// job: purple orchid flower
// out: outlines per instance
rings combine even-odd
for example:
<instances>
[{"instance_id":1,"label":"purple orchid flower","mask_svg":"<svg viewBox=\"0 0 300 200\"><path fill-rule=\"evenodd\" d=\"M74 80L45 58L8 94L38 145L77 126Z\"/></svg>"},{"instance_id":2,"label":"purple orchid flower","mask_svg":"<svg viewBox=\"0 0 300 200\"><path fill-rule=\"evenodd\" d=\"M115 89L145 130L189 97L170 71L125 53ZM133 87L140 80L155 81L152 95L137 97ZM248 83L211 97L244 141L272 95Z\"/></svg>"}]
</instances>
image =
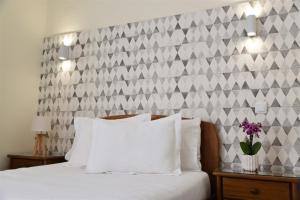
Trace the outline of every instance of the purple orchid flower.
<instances>
[{"instance_id":1,"label":"purple orchid flower","mask_svg":"<svg viewBox=\"0 0 300 200\"><path fill-rule=\"evenodd\" d=\"M249 120L245 119L240 125L241 128L243 128L243 132L247 134L249 136L251 136L256 135L254 136L259 137L259 134L261 131L262 126L261 123L251 123L247 121Z\"/></svg>"}]
</instances>

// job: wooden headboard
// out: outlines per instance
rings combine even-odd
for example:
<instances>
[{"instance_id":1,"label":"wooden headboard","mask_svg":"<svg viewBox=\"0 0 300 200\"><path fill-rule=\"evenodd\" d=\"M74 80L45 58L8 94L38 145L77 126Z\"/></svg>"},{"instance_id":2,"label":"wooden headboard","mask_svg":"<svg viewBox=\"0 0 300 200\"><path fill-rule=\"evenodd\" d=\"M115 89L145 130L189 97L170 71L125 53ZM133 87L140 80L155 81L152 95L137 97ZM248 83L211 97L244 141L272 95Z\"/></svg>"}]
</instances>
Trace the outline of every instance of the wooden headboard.
<instances>
[{"instance_id":1,"label":"wooden headboard","mask_svg":"<svg viewBox=\"0 0 300 200\"><path fill-rule=\"evenodd\" d=\"M201 154L201 158L202 170L208 173L211 182L212 194L215 194L215 180L212 174L213 171L219 167L220 161L220 146L217 128L216 128L214 124L207 122L203 122L202 120L201 125L201 148L200 150ZM111 120L127 118L135 115L117 115L115 116L110 116L103 118L106 119ZM154 120L165 117L167 116L159 115L152 115L152 120Z\"/></svg>"}]
</instances>

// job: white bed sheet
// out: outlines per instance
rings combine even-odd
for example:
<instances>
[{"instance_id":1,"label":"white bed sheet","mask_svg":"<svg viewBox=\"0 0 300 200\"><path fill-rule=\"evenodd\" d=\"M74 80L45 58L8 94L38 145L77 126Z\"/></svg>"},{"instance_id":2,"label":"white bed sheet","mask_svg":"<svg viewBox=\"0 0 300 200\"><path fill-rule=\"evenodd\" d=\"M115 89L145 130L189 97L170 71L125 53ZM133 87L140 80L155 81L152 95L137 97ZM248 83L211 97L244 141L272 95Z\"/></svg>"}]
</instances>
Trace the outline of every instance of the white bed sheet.
<instances>
[{"instance_id":1,"label":"white bed sheet","mask_svg":"<svg viewBox=\"0 0 300 200\"><path fill-rule=\"evenodd\" d=\"M204 172L185 172L180 176L158 175L152 175L146 174L140 175L118 174L85 174L84 170L67 167L62 164L56 164L40 167L26 168L15 170L11 170L0 172L0 200L78 200L139 200L195 200L208 199L210 192L210 187L208 175Z\"/></svg>"}]
</instances>

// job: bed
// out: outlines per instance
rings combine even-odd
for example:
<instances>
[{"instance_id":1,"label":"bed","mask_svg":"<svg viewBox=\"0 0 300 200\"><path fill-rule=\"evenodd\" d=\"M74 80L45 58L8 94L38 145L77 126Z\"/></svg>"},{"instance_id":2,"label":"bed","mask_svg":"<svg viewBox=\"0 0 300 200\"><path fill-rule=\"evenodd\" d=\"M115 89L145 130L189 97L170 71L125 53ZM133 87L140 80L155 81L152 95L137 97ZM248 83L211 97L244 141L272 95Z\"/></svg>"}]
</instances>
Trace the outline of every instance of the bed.
<instances>
[{"instance_id":1,"label":"bed","mask_svg":"<svg viewBox=\"0 0 300 200\"><path fill-rule=\"evenodd\" d=\"M202 132L201 137L201 154L202 172L197 172L185 171L179 176L175 176L147 174L132 175L128 174L86 174L83 169L69 168L61 164L11 170L0 172L0 200L17 200L21 199L30 200L44 199L46 200L55 199L59 200L66 199L81 199L128 200L157 200L195 200L208 199L215 193L215 181L212 175L213 170L219 166L219 141L217 131L214 125L206 122L201 122L201 128ZM129 117L132 115L121 115L117 116L112 116L104 118L112 120ZM165 116L153 115L152 120L158 119Z\"/></svg>"}]
</instances>

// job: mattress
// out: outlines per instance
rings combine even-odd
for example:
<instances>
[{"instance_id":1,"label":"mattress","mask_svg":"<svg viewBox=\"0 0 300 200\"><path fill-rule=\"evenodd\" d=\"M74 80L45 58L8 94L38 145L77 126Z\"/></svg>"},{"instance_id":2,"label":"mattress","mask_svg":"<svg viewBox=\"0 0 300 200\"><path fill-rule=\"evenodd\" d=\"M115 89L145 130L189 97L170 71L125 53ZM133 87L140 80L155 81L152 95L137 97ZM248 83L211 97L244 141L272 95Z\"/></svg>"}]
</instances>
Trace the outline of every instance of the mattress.
<instances>
[{"instance_id":1,"label":"mattress","mask_svg":"<svg viewBox=\"0 0 300 200\"><path fill-rule=\"evenodd\" d=\"M208 199L210 192L210 187L208 175L204 172L184 172L179 176L151 174L129 175L131 174L86 174L83 169L79 169L67 167L62 164L57 164L45 166L19 169L0 172L0 200L65 200L92 200L96 199L107 200L195 200Z\"/></svg>"}]
</instances>

